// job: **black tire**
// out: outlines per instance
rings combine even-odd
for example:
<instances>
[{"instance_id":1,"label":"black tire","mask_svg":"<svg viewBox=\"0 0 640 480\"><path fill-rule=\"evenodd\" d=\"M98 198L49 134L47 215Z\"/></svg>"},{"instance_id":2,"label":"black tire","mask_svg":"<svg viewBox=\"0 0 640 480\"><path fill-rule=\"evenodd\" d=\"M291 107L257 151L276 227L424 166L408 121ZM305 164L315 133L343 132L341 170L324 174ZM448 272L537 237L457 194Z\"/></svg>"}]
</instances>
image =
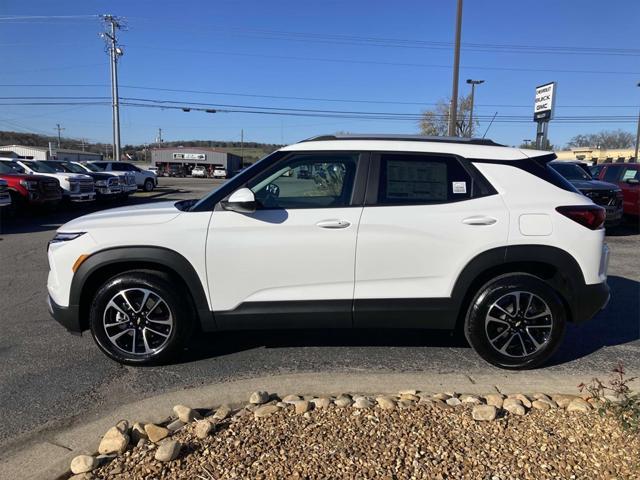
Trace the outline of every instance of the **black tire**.
<instances>
[{"instance_id":1,"label":"black tire","mask_svg":"<svg viewBox=\"0 0 640 480\"><path fill-rule=\"evenodd\" d=\"M526 273L513 273L500 276L482 286L472 300L468 309L464 329L467 340L478 354L486 361L501 368L519 370L536 368L549 360L560 344L564 335L567 316L565 307L561 297L548 283L537 277ZM519 305L520 309L516 311L515 305Z\"/></svg>"},{"instance_id":2,"label":"black tire","mask_svg":"<svg viewBox=\"0 0 640 480\"><path fill-rule=\"evenodd\" d=\"M143 189L145 192L149 192L153 191L154 188L154 184L153 180L149 179L144 180Z\"/></svg>"},{"instance_id":3,"label":"black tire","mask_svg":"<svg viewBox=\"0 0 640 480\"><path fill-rule=\"evenodd\" d=\"M92 336L99 347L108 357L122 364L137 366L162 364L167 362L183 349L192 332L194 314L188 299L188 293L176 287L176 282L164 273L152 271L128 271L111 278L102 285L97 292L91 305L89 319ZM134 309L138 309L143 313L148 307L150 314L136 319L136 314L130 310L125 318L121 313L126 307L126 299ZM113 337L126 330L135 330L135 333L122 333L115 344L109 337L109 333ZM141 306L144 289L152 292L149 296L150 300ZM156 334L141 331L151 327ZM168 318L172 322L171 327L163 324ZM115 299L118 308L109 305ZM164 301L155 305L156 297ZM127 298L120 296L123 290ZM148 347L154 352L147 353Z\"/></svg>"}]
</instances>

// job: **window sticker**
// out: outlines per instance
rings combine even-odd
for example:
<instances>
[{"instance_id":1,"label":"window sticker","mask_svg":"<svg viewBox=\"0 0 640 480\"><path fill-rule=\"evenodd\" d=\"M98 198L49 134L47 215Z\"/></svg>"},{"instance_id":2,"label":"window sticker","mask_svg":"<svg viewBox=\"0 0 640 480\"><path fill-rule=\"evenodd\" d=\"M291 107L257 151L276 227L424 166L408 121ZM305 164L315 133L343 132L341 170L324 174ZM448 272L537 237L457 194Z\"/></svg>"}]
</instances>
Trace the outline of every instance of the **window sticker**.
<instances>
[{"instance_id":1,"label":"window sticker","mask_svg":"<svg viewBox=\"0 0 640 480\"><path fill-rule=\"evenodd\" d=\"M462 181L458 181L456 182L452 182L452 190L454 194L465 194L467 193L467 189L466 182Z\"/></svg>"}]
</instances>

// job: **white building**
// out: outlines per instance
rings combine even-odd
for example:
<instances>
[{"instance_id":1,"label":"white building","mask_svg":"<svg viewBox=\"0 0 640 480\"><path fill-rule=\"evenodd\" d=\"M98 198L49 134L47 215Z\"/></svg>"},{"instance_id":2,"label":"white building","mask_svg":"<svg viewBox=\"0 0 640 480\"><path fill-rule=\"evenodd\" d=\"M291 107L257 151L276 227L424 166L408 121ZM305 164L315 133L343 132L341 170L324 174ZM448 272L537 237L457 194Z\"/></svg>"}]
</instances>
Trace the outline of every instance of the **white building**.
<instances>
[{"instance_id":1,"label":"white building","mask_svg":"<svg viewBox=\"0 0 640 480\"><path fill-rule=\"evenodd\" d=\"M52 148L51 153L48 147L25 146L17 145L5 145L0 147L0 151L7 152L12 152L21 157L36 160L53 160L78 161L98 161L103 159L103 155L99 153L80 151L81 150L62 149Z\"/></svg>"}]
</instances>

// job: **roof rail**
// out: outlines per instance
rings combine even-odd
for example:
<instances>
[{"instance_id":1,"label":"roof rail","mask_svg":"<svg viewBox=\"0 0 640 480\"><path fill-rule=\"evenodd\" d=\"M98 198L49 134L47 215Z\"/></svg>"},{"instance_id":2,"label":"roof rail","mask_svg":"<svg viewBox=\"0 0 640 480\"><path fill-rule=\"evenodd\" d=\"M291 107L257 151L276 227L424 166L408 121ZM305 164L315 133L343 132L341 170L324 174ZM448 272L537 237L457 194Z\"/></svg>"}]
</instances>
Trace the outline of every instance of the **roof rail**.
<instances>
[{"instance_id":1,"label":"roof rail","mask_svg":"<svg viewBox=\"0 0 640 480\"><path fill-rule=\"evenodd\" d=\"M300 143L315 141L357 140L375 140L398 141L409 141L428 142L449 143L494 146L504 146L489 139L479 138L450 137L442 136L407 135L400 134L337 134L333 135L322 135L309 138L301 141Z\"/></svg>"}]
</instances>

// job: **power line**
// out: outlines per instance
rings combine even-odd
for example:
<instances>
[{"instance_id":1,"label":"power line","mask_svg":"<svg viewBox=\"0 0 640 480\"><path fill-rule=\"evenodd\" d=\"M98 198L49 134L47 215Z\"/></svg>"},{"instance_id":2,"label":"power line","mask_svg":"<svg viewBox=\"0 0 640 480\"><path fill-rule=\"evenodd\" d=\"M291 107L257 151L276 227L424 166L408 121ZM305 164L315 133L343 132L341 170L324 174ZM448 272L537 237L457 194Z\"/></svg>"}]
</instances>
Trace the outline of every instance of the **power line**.
<instances>
[{"instance_id":1,"label":"power line","mask_svg":"<svg viewBox=\"0 0 640 480\"><path fill-rule=\"evenodd\" d=\"M256 98L313 101L324 102L379 104L416 105L420 106L431 105L438 105L438 102L429 102L390 100L358 99L337 98L293 96L258 94L250 94L234 92L227 92L203 90L181 89L133 85L120 85L120 88L179 93L185 93ZM72 88L96 88L108 87L108 84L0 84L0 87L38 88L40 87L53 88L57 87ZM636 109L636 105L621 105L558 105L557 108L631 108ZM476 106L489 107L514 108L531 108L532 104L476 104ZM14 99L19 97L2 97Z\"/></svg>"},{"instance_id":2,"label":"power line","mask_svg":"<svg viewBox=\"0 0 640 480\"><path fill-rule=\"evenodd\" d=\"M451 69L452 65L442 64L430 64L403 62L392 62L373 60L351 59L343 59L320 57L280 55L237 52L217 51L181 49L166 47L157 47L140 45L136 48L152 50L170 51L211 55L233 56L259 58L269 58L287 60L312 61L323 62L390 66L416 67L419 68L436 68ZM640 72L592 70L564 69L536 68L506 67L477 66L461 65L460 69L471 70L506 71L523 72L568 73L618 75L640 75Z\"/></svg>"}]
</instances>

